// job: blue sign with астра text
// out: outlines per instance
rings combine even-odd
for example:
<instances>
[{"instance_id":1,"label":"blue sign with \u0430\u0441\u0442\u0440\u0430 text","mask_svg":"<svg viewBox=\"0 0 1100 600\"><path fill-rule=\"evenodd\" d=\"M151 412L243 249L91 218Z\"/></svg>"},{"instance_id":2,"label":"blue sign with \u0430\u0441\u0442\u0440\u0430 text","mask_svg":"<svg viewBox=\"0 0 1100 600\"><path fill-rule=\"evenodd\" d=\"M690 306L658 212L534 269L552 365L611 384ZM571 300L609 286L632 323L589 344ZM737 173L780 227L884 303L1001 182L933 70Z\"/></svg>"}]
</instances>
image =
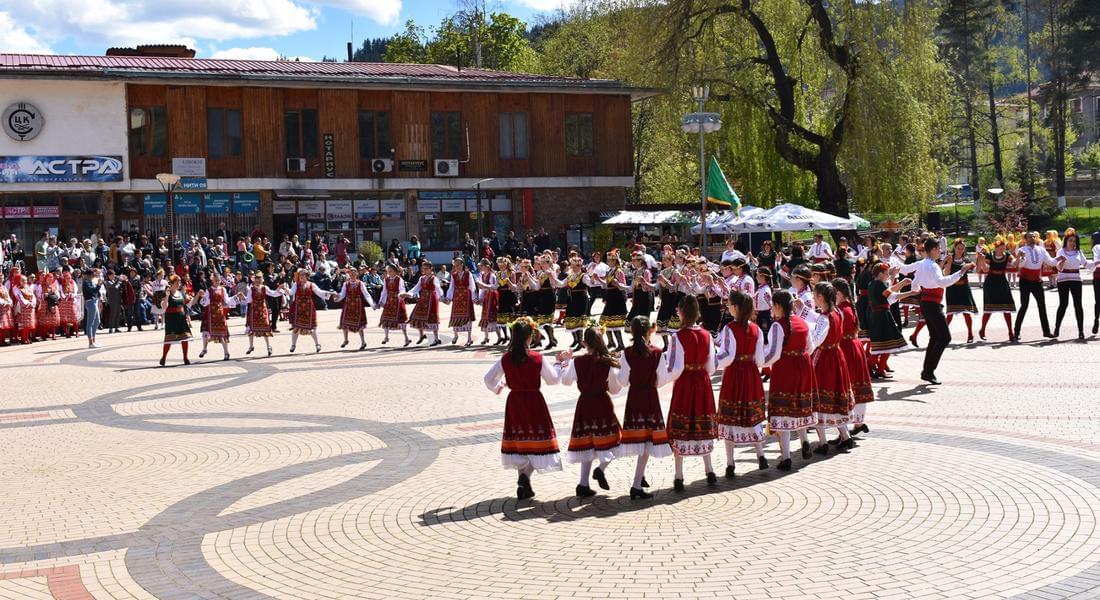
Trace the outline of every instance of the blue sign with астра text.
<instances>
[{"instance_id":1,"label":"blue sign with \u0430\u0441\u0442\u0440\u0430 text","mask_svg":"<svg viewBox=\"0 0 1100 600\"><path fill-rule=\"evenodd\" d=\"M94 183L107 182L118 182L123 180L123 162L121 156L0 156L0 183L55 183L78 182Z\"/></svg>"}]
</instances>

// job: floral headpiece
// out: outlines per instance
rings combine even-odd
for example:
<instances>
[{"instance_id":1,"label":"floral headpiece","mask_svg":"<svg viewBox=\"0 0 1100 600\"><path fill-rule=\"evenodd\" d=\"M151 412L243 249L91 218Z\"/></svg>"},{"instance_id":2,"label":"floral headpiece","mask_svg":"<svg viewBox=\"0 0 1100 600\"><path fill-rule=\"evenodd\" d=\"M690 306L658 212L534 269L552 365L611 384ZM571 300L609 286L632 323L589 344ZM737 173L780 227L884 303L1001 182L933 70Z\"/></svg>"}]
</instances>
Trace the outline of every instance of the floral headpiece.
<instances>
[{"instance_id":1,"label":"floral headpiece","mask_svg":"<svg viewBox=\"0 0 1100 600\"><path fill-rule=\"evenodd\" d=\"M521 323L525 324L533 331L537 331L537 325L535 321L531 317L527 316L522 316L517 318L509 325L510 329L514 329L515 325Z\"/></svg>"}]
</instances>

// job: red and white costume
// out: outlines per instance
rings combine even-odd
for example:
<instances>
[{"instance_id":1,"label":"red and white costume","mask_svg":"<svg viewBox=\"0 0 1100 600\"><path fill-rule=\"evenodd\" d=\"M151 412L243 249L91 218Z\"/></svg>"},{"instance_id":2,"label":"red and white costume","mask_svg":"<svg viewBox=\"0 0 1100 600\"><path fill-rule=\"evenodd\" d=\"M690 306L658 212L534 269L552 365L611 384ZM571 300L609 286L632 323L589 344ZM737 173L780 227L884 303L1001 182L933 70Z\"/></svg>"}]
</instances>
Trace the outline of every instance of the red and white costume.
<instances>
[{"instance_id":1,"label":"red and white costume","mask_svg":"<svg viewBox=\"0 0 1100 600\"><path fill-rule=\"evenodd\" d=\"M247 287L244 301L248 308L246 315L246 333L253 336L266 337L272 337L272 329L271 316L266 301L267 297L277 298L282 297L281 292L269 289L266 285L254 286Z\"/></svg>"},{"instance_id":2,"label":"red and white costume","mask_svg":"<svg viewBox=\"0 0 1100 600\"><path fill-rule=\"evenodd\" d=\"M439 326L439 302L442 296L441 285L436 275L422 275L416 285L407 293L411 296L416 297L417 301L408 322L409 326L417 329L436 332Z\"/></svg>"},{"instance_id":3,"label":"red and white costume","mask_svg":"<svg viewBox=\"0 0 1100 600\"><path fill-rule=\"evenodd\" d=\"M835 309L825 314L820 314L814 325L815 333L813 337L822 340L817 344L812 356L815 378L815 389L813 407L814 415L818 426L838 427L845 426L849 421L853 406L851 381L846 360L841 345L843 334L843 318L840 312Z\"/></svg>"},{"instance_id":4,"label":"red and white costume","mask_svg":"<svg viewBox=\"0 0 1100 600\"><path fill-rule=\"evenodd\" d=\"M553 385L559 383L560 375L557 369L539 353L530 350L525 360L517 365L511 359L510 353L506 353L493 366L484 377L484 384L497 395L506 387L510 390L506 402L501 449L501 459L503 467L522 471L535 470L542 472L562 470L560 454L554 423L540 389L542 383Z\"/></svg>"},{"instance_id":5,"label":"red and white costume","mask_svg":"<svg viewBox=\"0 0 1100 600\"><path fill-rule=\"evenodd\" d=\"M383 307L379 325L383 330L387 331L404 329L407 317L405 301L402 296L405 292L405 282L400 276L394 276L385 278L379 302Z\"/></svg>"},{"instance_id":6,"label":"red and white costume","mask_svg":"<svg viewBox=\"0 0 1100 600\"><path fill-rule=\"evenodd\" d=\"M599 460L603 465L614 458L621 443L622 431L610 396L621 390L617 372L612 366L595 355L585 354L573 358L561 368L561 384L570 385L576 382L580 395L577 401L567 454L567 461L575 463L589 463Z\"/></svg>"},{"instance_id":7,"label":"red and white costume","mask_svg":"<svg viewBox=\"0 0 1100 600\"><path fill-rule=\"evenodd\" d=\"M209 341L221 343L229 342L229 332L227 320L227 311L236 306L237 302L234 296L229 295L225 287L215 286L205 290L199 302L206 309L208 322L206 334Z\"/></svg>"},{"instance_id":8,"label":"red and white costume","mask_svg":"<svg viewBox=\"0 0 1100 600\"><path fill-rule=\"evenodd\" d=\"M366 306L374 307L374 302L366 286L359 279L350 279L344 283L339 293L334 300L338 302L343 301L339 328L345 331L359 333L367 326Z\"/></svg>"},{"instance_id":9,"label":"red and white costume","mask_svg":"<svg viewBox=\"0 0 1100 600\"><path fill-rule=\"evenodd\" d=\"M481 317L479 321L479 328L486 333L498 331L500 326L497 322L499 307L498 279L492 271L479 275L482 286L478 286L477 295L477 300L481 305Z\"/></svg>"},{"instance_id":10,"label":"red and white costume","mask_svg":"<svg viewBox=\"0 0 1100 600\"><path fill-rule=\"evenodd\" d=\"M812 340L809 327L801 317L794 315L773 323L766 344L764 366L772 366L767 406L769 429L775 431L794 431L813 426L817 423L813 413L813 402L815 385L813 364L810 355L815 345Z\"/></svg>"},{"instance_id":11,"label":"red and white costume","mask_svg":"<svg viewBox=\"0 0 1100 600\"><path fill-rule=\"evenodd\" d=\"M764 348L763 335L755 322L744 323L732 322L722 328L719 337L719 346L721 350L716 357L717 367L724 369L719 395L717 419L719 438L736 443L756 443L764 441L765 397L760 367L764 362Z\"/></svg>"},{"instance_id":12,"label":"red and white costume","mask_svg":"<svg viewBox=\"0 0 1100 600\"><path fill-rule=\"evenodd\" d=\"M292 286L290 292L292 299L290 317L292 332L301 333L312 333L316 328L316 307L312 298L316 297L324 301L329 297L328 293L322 290L309 281L302 283L295 282Z\"/></svg>"},{"instance_id":13,"label":"red and white costume","mask_svg":"<svg viewBox=\"0 0 1100 600\"><path fill-rule=\"evenodd\" d=\"M454 272L446 296L447 301L451 306L450 327L457 332L471 331L474 318L474 308L475 292L473 278L469 271Z\"/></svg>"},{"instance_id":14,"label":"red and white costume","mask_svg":"<svg viewBox=\"0 0 1100 600\"><path fill-rule=\"evenodd\" d=\"M711 454L717 434L715 401L710 376L716 371L715 350L708 332L697 326L680 329L673 337L670 349L670 371L675 382L668 416L667 433L674 453L683 456L702 456Z\"/></svg>"},{"instance_id":15,"label":"red and white costume","mask_svg":"<svg viewBox=\"0 0 1100 600\"><path fill-rule=\"evenodd\" d=\"M619 385L628 389L622 428L622 444L615 452L616 456L640 456L644 454L658 458L670 456L672 452L658 393L658 389L672 381L668 363L668 354L651 345L645 354L640 355L630 348L620 354Z\"/></svg>"}]
</instances>

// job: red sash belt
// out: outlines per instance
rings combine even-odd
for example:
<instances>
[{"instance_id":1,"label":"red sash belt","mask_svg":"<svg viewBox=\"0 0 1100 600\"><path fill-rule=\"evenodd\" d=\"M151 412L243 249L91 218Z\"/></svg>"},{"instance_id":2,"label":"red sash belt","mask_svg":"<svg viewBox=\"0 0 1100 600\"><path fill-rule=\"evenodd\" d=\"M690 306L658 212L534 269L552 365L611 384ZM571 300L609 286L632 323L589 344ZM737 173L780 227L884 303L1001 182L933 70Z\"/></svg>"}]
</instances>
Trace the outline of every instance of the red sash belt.
<instances>
[{"instance_id":1,"label":"red sash belt","mask_svg":"<svg viewBox=\"0 0 1100 600\"><path fill-rule=\"evenodd\" d=\"M706 369L706 364L684 364L684 371L698 371Z\"/></svg>"},{"instance_id":2,"label":"red sash belt","mask_svg":"<svg viewBox=\"0 0 1100 600\"><path fill-rule=\"evenodd\" d=\"M1037 282L1041 282L1041 269L1020 268L1019 276L1021 280L1028 281Z\"/></svg>"},{"instance_id":3,"label":"red sash belt","mask_svg":"<svg viewBox=\"0 0 1100 600\"><path fill-rule=\"evenodd\" d=\"M941 303L943 298L944 292L943 288L934 288L930 289L922 289L919 297L921 302Z\"/></svg>"}]
</instances>

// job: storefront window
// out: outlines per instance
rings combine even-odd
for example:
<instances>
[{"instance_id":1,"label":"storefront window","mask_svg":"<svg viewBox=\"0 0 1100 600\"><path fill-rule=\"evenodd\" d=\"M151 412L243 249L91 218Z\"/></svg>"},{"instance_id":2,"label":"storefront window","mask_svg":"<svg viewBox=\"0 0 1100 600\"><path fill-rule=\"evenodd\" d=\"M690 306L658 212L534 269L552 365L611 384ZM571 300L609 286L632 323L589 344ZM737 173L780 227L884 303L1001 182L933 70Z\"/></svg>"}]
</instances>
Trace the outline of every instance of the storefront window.
<instances>
[{"instance_id":1,"label":"storefront window","mask_svg":"<svg viewBox=\"0 0 1100 600\"><path fill-rule=\"evenodd\" d=\"M512 223L511 200L509 192L481 192L481 210L478 212L477 191L449 192L434 192L426 191L418 193L417 210L418 230L425 251L448 252L462 249L467 234L476 240L478 233L478 216L482 221L481 235L486 237L490 231L504 232L511 228Z\"/></svg>"}]
</instances>

